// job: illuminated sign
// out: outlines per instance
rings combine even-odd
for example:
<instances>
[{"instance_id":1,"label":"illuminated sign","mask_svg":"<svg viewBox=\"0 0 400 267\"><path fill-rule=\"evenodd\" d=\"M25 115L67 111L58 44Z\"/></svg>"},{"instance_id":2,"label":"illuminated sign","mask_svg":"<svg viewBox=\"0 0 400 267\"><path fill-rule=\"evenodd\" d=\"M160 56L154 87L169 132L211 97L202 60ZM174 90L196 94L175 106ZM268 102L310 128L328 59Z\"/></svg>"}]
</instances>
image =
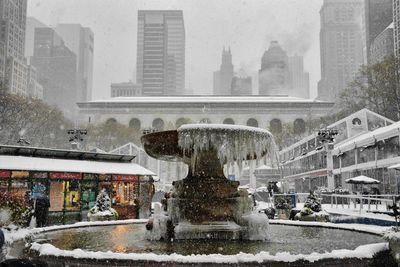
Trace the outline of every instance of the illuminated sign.
<instances>
[{"instance_id":1,"label":"illuminated sign","mask_svg":"<svg viewBox=\"0 0 400 267\"><path fill-rule=\"evenodd\" d=\"M12 171L11 176L13 178L25 178L29 177L29 172L27 171Z\"/></svg>"},{"instance_id":2,"label":"illuminated sign","mask_svg":"<svg viewBox=\"0 0 400 267\"><path fill-rule=\"evenodd\" d=\"M0 171L0 178L9 178L11 176L11 172L9 171Z\"/></svg>"},{"instance_id":3,"label":"illuminated sign","mask_svg":"<svg viewBox=\"0 0 400 267\"><path fill-rule=\"evenodd\" d=\"M139 177L135 175L112 175L112 180L115 181L138 181Z\"/></svg>"},{"instance_id":4,"label":"illuminated sign","mask_svg":"<svg viewBox=\"0 0 400 267\"><path fill-rule=\"evenodd\" d=\"M49 178L52 179L59 179L70 180L81 179L81 175L80 173L76 173L58 172L52 172L50 173L49 174Z\"/></svg>"}]
</instances>

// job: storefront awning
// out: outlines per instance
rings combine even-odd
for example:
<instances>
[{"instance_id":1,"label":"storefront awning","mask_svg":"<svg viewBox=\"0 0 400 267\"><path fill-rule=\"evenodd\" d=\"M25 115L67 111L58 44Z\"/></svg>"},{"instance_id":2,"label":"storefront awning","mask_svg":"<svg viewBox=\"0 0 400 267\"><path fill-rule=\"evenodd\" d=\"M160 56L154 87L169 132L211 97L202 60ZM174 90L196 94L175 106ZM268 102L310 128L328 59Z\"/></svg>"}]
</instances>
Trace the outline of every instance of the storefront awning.
<instances>
[{"instance_id":1,"label":"storefront awning","mask_svg":"<svg viewBox=\"0 0 400 267\"><path fill-rule=\"evenodd\" d=\"M142 176L149 175L154 176L155 174L149 170L137 164L130 163L105 162L82 160L75 160L57 159L33 157L15 156L6 156L0 155L0 170L19 170L30 171L53 172L69 172L84 173L107 174L134 175Z\"/></svg>"}]
</instances>

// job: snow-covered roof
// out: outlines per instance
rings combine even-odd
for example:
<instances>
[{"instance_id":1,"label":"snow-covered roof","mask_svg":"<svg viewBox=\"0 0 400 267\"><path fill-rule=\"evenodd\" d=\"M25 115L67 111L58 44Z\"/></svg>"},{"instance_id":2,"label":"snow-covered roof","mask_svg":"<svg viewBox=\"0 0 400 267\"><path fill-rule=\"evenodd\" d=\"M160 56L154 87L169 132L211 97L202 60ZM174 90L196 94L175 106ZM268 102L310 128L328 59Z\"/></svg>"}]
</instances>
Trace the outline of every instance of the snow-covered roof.
<instances>
[{"instance_id":1,"label":"snow-covered roof","mask_svg":"<svg viewBox=\"0 0 400 267\"><path fill-rule=\"evenodd\" d=\"M273 168L269 166L264 164L265 165L262 165L256 168L256 170L269 170L273 169Z\"/></svg>"},{"instance_id":2,"label":"snow-covered roof","mask_svg":"<svg viewBox=\"0 0 400 267\"><path fill-rule=\"evenodd\" d=\"M382 127L370 132L365 133L340 144L336 146L333 152L334 155L350 150L356 147L361 147L370 145L375 143L375 141L383 140L387 138L391 137L396 134L398 135L400 132L400 122L396 122L388 126Z\"/></svg>"},{"instance_id":3,"label":"snow-covered roof","mask_svg":"<svg viewBox=\"0 0 400 267\"><path fill-rule=\"evenodd\" d=\"M235 103L252 102L250 103L261 102L288 102L311 103L313 102L318 103L326 103L328 102L317 100L300 98L296 97L286 96L208 96L205 95L201 96L159 96L155 97L147 96L123 97L118 97L107 100L95 100L85 103L197 103L201 102L214 103L228 102Z\"/></svg>"},{"instance_id":4,"label":"snow-covered roof","mask_svg":"<svg viewBox=\"0 0 400 267\"><path fill-rule=\"evenodd\" d=\"M6 156L0 155L0 169L7 170L15 170L38 171L61 172L93 173L100 174L109 174L132 175L155 175L153 172L139 165L132 163L104 162L95 161L77 160L42 158L35 157L13 156Z\"/></svg>"}]
</instances>

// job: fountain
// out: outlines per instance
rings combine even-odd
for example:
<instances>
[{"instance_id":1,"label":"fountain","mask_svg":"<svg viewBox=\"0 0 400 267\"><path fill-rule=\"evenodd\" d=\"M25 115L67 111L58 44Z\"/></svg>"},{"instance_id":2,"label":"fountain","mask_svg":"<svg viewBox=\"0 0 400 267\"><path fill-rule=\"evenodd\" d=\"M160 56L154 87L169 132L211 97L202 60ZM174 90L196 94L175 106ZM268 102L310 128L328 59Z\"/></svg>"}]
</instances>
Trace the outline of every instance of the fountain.
<instances>
[{"instance_id":1,"label":"fountain","mask_svg":"<svg viewBox=\"0 0 400 267\"><path fill-rule=\"evenodd\" d=\"M189 124L182 126L175 131L168 131L156 132L144 135L141 140L145 150L152 157L163 160L174 161L181 161L187 164L189 168L187 177L173 182L173 189L171 193L166 194L163 211L157 212L149 222L146 228L150 231L149 238L154 239L224 239L235 240L239 239L256 240L263 240L267 239L268 218L264 215L252 212L252 201L249 197L247 191L238 191L239 181L229 181L224 175L223 168L224 164L236 163L240 168L244 160L256 160L267 154L271 154L274 149L273 136L266 130L252 127L233 125L203 124Z\"/></svg>"},{"instance_id":2,"label":"fountain","mask_svg":"<svg viewBox=\"0 0 400 267\"><path fill-rule=\"evenodd\" d=\"M256 128L230 125L184 125L176 131L166 131L147 134L142 137L144 148L148 154L158 159L182 161L189 166L187 178L173 182L173 190L167 194L162 206L156 206L153 217L148 221L133 220L102 222L86 222L70 225L31 229L32 233L27 246L23 241L16 243L10 254L44 261L50 266L59 266L62 261L64 265L83 266L107 266L111 265L126 266L207 266L221 265L250 266L268 265L275 266L369 266L380 261L384 262L375 266L393 266L386 261L390 258L388 245L382 238L383 229L327 223L315 223L271 220L270 225L266 214L252 212L252 201L249 197L247 191L238 190L239 182L229 180L224 176L223 165L235 162L240 168L243 160L256 160L273 152L274 148L273 138L268 131ZM19 250L29 247L25 255Z\"/></svg>"}]
</instances>

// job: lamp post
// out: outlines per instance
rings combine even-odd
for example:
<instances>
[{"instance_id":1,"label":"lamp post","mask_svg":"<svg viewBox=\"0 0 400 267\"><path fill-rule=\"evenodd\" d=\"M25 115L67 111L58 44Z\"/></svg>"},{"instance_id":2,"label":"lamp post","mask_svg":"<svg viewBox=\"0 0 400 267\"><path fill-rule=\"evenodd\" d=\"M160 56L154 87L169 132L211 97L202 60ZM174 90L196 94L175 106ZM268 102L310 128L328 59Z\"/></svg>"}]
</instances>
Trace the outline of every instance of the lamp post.
<instances>
[{"instance_id":1,"label":"lamp post","mask_svg":"<svg viewBox=\"0 0 400 267\"><path fill-rule=\"evenodd\" d=\"M66 131L69 136L69 141L71 144L72 149L76 149L76 150L80 149L80 141L81 143L84 139L83 140L83 135L87 135L87 130L85 129L70 129Z\"/></svg>"},{"instance_id":2,"label":"lamp post","mask_svg":"<svg viewBox=\"0 0 400 267\"><path fill-rule=\"evenodd\" d=\"M337 129L322 129L318 131L318 135L320 139L324 145L326 153L327 169L327 175L328 189L334 189L334 185L333 166L333 162L332 151L334 147L334 141L335 141L334 137L339 133Z\"/></svg>"}]
</instances>

